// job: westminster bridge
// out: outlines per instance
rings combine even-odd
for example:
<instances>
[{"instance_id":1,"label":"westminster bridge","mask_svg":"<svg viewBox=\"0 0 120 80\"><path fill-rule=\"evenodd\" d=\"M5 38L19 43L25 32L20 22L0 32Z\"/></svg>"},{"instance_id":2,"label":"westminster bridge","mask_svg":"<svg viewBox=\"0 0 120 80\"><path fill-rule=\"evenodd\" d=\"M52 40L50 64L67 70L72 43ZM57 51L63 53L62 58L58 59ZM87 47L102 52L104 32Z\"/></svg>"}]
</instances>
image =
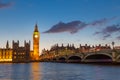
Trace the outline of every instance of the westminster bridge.
<instances>
[{"instance_id":1,"label":"westminster bridge","mask_svg":"<svg viewBox=\"0 0 120 80\"><path fill-rule=\"evenodd\" d=\"M117 50L113 49L115 50L109 49L107 50L94 51L88 52L86 52L82 53L84 52L79 52L79 53L73 50L69 51L64 51L66 50L62 51L51 51L47 53L42 54L40 57L40 61L49 62L69 62L78 63L82 62L80 63L85 62L120 62L120 50Z\"/></svg>"}]
</instances>

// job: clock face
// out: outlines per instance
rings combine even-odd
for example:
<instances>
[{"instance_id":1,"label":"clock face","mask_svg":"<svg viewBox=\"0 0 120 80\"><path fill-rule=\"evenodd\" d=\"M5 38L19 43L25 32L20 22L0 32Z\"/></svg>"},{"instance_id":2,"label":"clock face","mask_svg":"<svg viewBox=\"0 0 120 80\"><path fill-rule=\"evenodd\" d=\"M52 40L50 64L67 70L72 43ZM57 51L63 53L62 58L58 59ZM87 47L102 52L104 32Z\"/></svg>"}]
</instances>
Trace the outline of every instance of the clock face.
<instances>
[{"instance_id":1,"label":"clock face","mask_svg":"<svg viewBox=\"0 0 120 80\"><path fill-rule=\"evenodd\" d=\"M38 35L33 36L36 38L38 38Z\"/></svg>"}]
</instances>

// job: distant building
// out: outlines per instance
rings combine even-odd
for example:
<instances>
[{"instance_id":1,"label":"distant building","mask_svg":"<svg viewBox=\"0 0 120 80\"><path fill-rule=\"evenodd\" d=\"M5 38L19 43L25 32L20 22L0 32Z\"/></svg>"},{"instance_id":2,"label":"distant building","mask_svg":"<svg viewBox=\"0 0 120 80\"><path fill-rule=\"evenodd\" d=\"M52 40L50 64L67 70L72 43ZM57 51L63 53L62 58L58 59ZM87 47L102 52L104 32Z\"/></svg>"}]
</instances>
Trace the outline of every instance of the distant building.
<instances>
[{"instance_id":1,"label":"distant building","mask_svg":"<svg viewBox=\"0 0 120 80\"><path fill-rule=\"evenodd\" d=\"M39 41L40 35L37 24L36 23L35 28L33 34L33 50L30 51L30 41L28 42L24 41L24 46L19 46L19 41L15 42L14 39L12 43L12 48L9 48L9 43L7 40L6 47L7 48L0 48L0 62L27 62L39 60Z\"/></svg>"},{"instance_id":2,"label":"distant building","mask_svg":"<svg viewBox=\"0 0 120 80\"><path fill-rule=\"evenodd\" d=\"M89 47L86 43L85 46L82 46L80 43L79 52L83 53L90 52L90 48L91 50L90 44Z\"/></svg>"},{"instance_id":3,"label":"distant building","mask_svg":"<svg viewBox=\"0 0 120 80\"><path fill-rule=\"evenodd\" d=\"M7 40L6 47L7 48L0 48L0 62L9 61L7 62L12 61L12 50L13 49L9 48L9 42Z\"/></svg>"},{"instance_id":4,"label":"distant building","mask_svg":"<svg viewBox=\"0 0 120 80\"><path fill-rule=\"evenodd\" d=\"M19 46L19 41L15 42L13 40L13 45L12 43L13 48L12 61L15 62L29 62L30 60L30 40L29 43L26 43L26 41L24 41L24 46L22 47L23 46Z\"/></svg>"},{"instance_id":5,"label":"distant building","mask_svg":"<svg viewBox=\"0 0 120 80\"><path fill-rule=\"evenodd\" d=\"M95 50L97 51L110 50L112 48L106 44L105 46L101 46L101 44L97 45L99 46L95 46Z\"/></svg>"},{"instance_id":6,"label":"distant building","mask_svg":"<svg viewBox=\"0 0 120 80\"><path fill-rule=\"evenodd\" d=\"M120 46L115 46L114 49L120 49Z\"/></svg>"}]
</instances>

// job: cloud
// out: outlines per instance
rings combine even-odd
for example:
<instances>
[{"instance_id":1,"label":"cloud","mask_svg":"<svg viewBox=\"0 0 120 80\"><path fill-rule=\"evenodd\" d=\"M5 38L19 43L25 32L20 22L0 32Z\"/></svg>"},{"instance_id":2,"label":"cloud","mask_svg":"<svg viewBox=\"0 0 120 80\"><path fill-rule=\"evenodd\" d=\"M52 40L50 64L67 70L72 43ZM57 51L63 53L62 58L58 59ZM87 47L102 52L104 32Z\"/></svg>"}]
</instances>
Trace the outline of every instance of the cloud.
<instances>
[{"instance_id":1,"label":"cloud","mask_svg":"<svg viewBox=\"0 0 120 80\"><path fill-rule=\"evenodd\" d=\"M105 40L110 37L112 36L109 34L107 34L103 36L103 40Z\"/></svg>"},{"instance_id":2,"label":"cloud","mask_svg":"<svg viewBox=\"0 0 120 80\"><path fill-rule=\"evenodd\" d=\"M113 20L119 18L117 17L114 17L110 18L104 18L100 20L92 21L94 22L90 23L90 25L95 26L99 26L104 25L109 22Z\"/></svg>"},{"instance_id":3,"label":"cloud","mask_svg":"<svg viewBox=\"0 0 120 80\"><path fill-rule=\"evenodd\" d=\"M119 28L120 25L116 24L118 25L115 25L109 26L104 29L103 29L102 33L104 34L108 34L113 33L119 31L120 31L120 26Z\"/></svg>"},{"instance_id":4,"label":"cloud","mask_svg":"<svg viewBox=\"0 0 120 80\"><path fill-rule=\"evenodd\" d=\"M13 4L12 2L8 3L2 3L0 0L0 9L3 8L11 7Z\"/></svg>"},{"instance_id":5,"label":"cloud","mask_svg":"<svg viewBox=\"0 0 120 80\"><path fill-rule=\"evenodd\" d=\"M47 31L43 32L44 33L57 33L64 32L68 32L72 34L73 34L79 31L80 30L81 30L87 26L87 24L83 22L79 21L71 21L73 22L63 23L65 22L60 22L53 26L52 27L52 28Z\"/></svg>"},{"instance_id":6,"label":"cloud","mask_svg":"<svg viewBox=\"0 0 120 80\"><path fill-rule=\"evenodd\" d=\"M87 24L86 22L78 21L79 20L75 21L69 22L68 23L60 22L54 25L48 30L42 33L57 33L68 32L72 34L76 33L81 30L89 26L89 27L94 26L95 26L95 27L100 25L104 25L110 21L111 21L117 18L118 17L113 17L111 18L106 18L98 20L96 20L92 22Z\"/></svg>"},{"instance_id":7,"label":"cloud","mask_svg":"<svg viewBox=\"0 0 120 80\"><path fill-rule=\"evenodd\" d=\"M96 35L102 33L97 31L92 35Z\"/></svg>"},{"instance_id":8,"label":"cloud","mask_svg":"<svg viewBox=\"0 0 120 80\"><path fill-rule=\"evenodd\" d=\"M100 34L104 37L102 38L105 39L109 37L111 37L112 34L117 32L120 33L120 25L118 24L114 25L108 26L101 31L93 33L96 35Z\"/></svg>"}]
</instances>

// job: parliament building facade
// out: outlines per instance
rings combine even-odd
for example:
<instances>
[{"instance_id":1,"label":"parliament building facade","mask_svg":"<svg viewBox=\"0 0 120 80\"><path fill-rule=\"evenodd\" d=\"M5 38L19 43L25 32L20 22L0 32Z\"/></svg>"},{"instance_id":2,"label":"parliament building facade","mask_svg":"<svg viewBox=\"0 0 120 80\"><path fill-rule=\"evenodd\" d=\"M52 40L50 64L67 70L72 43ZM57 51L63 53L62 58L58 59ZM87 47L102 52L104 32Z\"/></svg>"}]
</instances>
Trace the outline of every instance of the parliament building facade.
<instances>
[{"instance_id":1,"label":"parliament building facade","mask_svg":"<svg viewBox=\"0 0 120 80\"><path fill-rule=\"evenodd\" d=\"M26 42L25 40L24 42L24 46L19 46L19 39L16 43L13 39L12 44L12 48L9 47L9 43L7 40L6 47L7 48L0 48L0 62L28 62L35 61L39 61L39 43L40 35L37 24L36 23L35 28L33 34L33 50L30 50L30 45L31 47L30 42L31 41Z\"/></svg>"}]
</instances>

